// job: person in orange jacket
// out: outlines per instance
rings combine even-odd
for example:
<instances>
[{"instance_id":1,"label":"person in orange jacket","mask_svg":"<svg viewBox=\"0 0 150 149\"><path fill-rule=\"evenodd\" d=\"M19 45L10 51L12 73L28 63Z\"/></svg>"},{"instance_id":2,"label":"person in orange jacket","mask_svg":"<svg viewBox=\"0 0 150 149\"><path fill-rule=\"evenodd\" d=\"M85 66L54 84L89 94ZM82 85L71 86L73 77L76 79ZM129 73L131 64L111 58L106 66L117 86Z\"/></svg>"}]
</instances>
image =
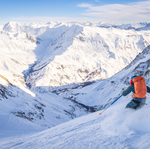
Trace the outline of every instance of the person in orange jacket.
<instances>
[{"instance_id":1,"label":"person in orange jacket","mask_svg":"<svg viewBox=\"0 0 150 149\"><path fill-rule=\"evenodd\" d=\"M147 92L150 93L150 88L147 86L146 85L144 77L134 75L134 76L131 77L130 85L127 89L122 92L122 95L125 96L129 94L131 92L133 92L134 93L133 98L126 106L126 108L138 109L139 108L143 107L146 103L146 94Z\"/></svg>"}]
</instances>

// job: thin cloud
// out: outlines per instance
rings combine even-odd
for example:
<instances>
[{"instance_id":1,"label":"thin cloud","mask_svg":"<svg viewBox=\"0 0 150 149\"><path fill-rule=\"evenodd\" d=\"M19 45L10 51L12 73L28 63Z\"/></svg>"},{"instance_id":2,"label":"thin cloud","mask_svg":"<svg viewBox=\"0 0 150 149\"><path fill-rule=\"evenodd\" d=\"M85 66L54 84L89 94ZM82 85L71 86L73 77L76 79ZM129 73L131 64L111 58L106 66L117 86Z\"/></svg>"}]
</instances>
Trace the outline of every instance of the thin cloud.
<instances>
[{"instance_id":1,"label":"thin cloud","mask_svg":"<svg viewBox=\"0 0 150 149\"><path fill-rule=\"evenodd\" d=\"M130 3L126 5L120 4L110 4L106 5L96 6L89 5L89 7L87 3L87 10L85 10L82 14L82 15L90 17L96 17L103 20L122 20L140 20L146 19L150 20L150 1L143 1L145 2L140 2ZM81 4L80 7L82 6Z\"/></svg>"},{"instance_id":2,"label":"thin cloud","mask_svg":"<svg viewBox=\"0 0 150 149\"><path fill-rule=\"evenodd\" d=\"M14 18L10 19L13 21L24 22L37 22L46 23L50 21L70 22L85 22L87 21L95 23L101 22L118 23L127 23L138 22L142 21L149 22L150 20L150 0L148 1L132 3L129 3L125 5L121 4L112 4L95 6L87 3L82 3L77 5L79 6L77 7L84 8L83 14L77 17L78 18L70 17L47 17L49 16L43 17L22 17Z\"/></svg>"},{"instance_id":3,"label":"thin cloud","mask_svg":"<svg viewBox=\"0 0 150 149\"><path fill-rule=\"evenodd\" d=\"M83 3L79 4L78 3L77 7L88 7L93 6L91 4Z\"/></svg>"},{"instance_id":4,"label":"thin cloud","mask_svg":"<svg viewBox=\"0 0 150 149\"><path fill-rule=\"evenodd\" d=\"M76 18L66 17L20 17L18 18L11 18L12 21L20 22L25 23L34 23L32 22L37 23L46 23L50 21L63 22L85 22L89 21L94 23L98 23L100 21L96 19L98 18L93 18L83 17L79 18L81 17Z\"/></svg>"}]
</instances>

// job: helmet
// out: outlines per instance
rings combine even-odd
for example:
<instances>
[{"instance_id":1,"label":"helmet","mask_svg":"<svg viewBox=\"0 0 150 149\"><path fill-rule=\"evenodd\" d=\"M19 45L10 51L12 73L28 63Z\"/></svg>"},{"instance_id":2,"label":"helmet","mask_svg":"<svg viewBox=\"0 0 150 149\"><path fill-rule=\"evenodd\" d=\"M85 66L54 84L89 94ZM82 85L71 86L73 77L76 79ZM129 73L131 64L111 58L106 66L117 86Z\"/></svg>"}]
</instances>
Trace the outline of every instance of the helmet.
<instances>
[{"instance_id":1,"label":"helmet","mask_svg":"<svg viewBox=\"0 0 150 149\"><path fill-rule=\"evenodd\" d=\"M135 75L131 77L130 84L131 86L133 84L133 80L136 76L137 78L137 75Z\"/></svg>"},{"instance_id":2,"label":"helmet","mask_svg":"<svg viewBox=\"0 0 150 149\"><path fill-rule=\"evenodd\" d=\"M136 77L138 76L136 75L135 75L131 77L131 80Z\"/></svg>"}]
</instances>

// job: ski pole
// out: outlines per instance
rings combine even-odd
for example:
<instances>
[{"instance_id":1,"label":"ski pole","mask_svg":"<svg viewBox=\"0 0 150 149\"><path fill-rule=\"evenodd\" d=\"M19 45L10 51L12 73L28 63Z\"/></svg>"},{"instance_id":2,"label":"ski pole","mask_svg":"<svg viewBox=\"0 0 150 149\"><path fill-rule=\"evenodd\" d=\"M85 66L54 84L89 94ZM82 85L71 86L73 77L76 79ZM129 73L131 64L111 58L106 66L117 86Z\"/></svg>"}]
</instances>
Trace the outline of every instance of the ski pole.
<instances>
[{"instance_id":1,"label":"ski pole","mask_svg":"<svg viewBox=\"0 0 150 149\"><path fill-rule=\"evenodd\" d=\"M123 96L121 95L115 99L109 106L100 113L99 114L99 115L103 115L101 114L106 110L113 104L120 98Z\"/></svg>"}]
</instances>

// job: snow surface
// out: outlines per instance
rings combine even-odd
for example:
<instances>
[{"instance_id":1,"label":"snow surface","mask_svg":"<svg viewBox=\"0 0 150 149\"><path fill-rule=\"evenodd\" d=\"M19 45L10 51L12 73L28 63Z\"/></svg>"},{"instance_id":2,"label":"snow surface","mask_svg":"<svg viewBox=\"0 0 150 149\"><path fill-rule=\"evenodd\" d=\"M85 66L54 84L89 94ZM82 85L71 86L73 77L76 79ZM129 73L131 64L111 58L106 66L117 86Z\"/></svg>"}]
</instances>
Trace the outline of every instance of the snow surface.
<instances>
[{"instance_id":1,"label":"snow surface","mask_svg":"<svg viewBox=\"0 0 150 149\"><path fill-rule=\"evenodd\" d=\"M79 149L77 148L85 149L89 149L93 148L94 149L98 148L125 149L135 148L142 149L148 149L150 146L149 138L150 140L150 128L149 121L150 123L150 118L149 114L150 110L149 106L146 106L140 110L136 111L128 109L124 109L125 100L123 99L121 100L115 105L114 105L102 114L102 116L99 115L99 111L92 114L87 115L57 126L39 133L29 136L24 136L20 138L7 138L0 141L0 145L4 148L25 149L37 148L66 149ZM147 103L150 104L150 102Z\"/></svg>"}]
</instances>

